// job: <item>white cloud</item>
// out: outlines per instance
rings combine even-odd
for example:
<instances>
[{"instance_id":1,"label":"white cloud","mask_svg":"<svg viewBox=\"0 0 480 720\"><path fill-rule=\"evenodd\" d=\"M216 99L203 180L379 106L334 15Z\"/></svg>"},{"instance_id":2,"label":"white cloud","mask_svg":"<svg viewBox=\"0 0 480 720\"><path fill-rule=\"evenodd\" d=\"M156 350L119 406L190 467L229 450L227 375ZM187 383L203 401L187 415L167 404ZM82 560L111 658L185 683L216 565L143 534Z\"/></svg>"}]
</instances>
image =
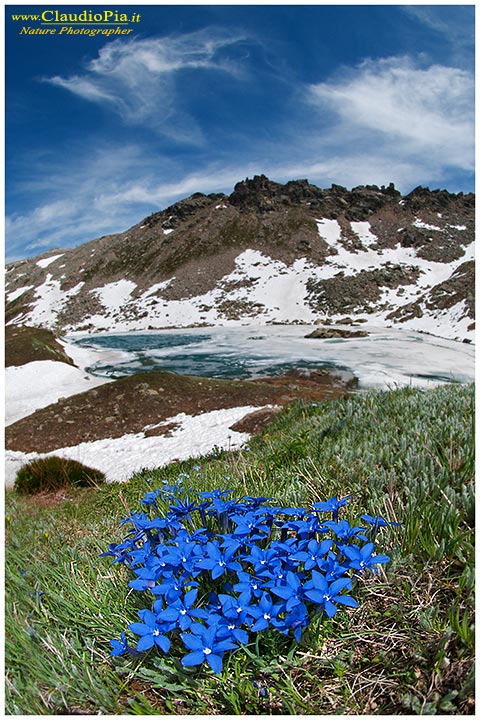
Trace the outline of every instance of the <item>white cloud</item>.
<instances>
[{"instance_id":1,"label":"white cloud","mask_svg":"<svg viewBox=\"0 0 480 720\"><path fill-rule=\"evenodd\" d=\"M377 61L367 60L337 79L309 86L307 100L319 111L333 113L339 124L327 134L330 144L343 138L349 146L353 141L360 147L371 146L377 154L381 151L386 158L415 159L417 164L432 162L471 171L474 165L474 82L472 74L460 69L435 65L425 68L416 67L411 59L394 57Z\"/></svg>"},{"instance_id":2,"label":"white cloud","mask_svg":"<svg viewBox=\"0 0 480 720\"><path fill-rule=\"evenodd\" d=\"M201 133L194 120L182 106L184 99L180 90L178 72L185 70L200 70L219 71L237 77L242 75L240 67L228 57L228 49L243 39L223 31L208 28L184 35L115 41L106 44L100 49L97 57L87 63L83 73L66 77L56 76L44 79L89 101L114 109L126 123L136 125L145 124L178 141L198 144L201 140Z\"/></svg>"},{"instance_id":3,"label":"white cloud","mask_svg":"<svg viewBox=\"0 0 480 720\"><path fill-rule=\"evenodd\" d=\"M186 154L172 152L172 143L166 150L145 137L121 146L112 142L91 142L87 153L82 139L69 145L69 163L57 154L18 158L19 167L28 162L29 174L18 172L14 204L23 209L6 220L10 260L47 248L71 247L105 234L124 231L147 215L195 192L231 192L236 182L262 172L280 183L302 177L323 188L334 182L349 187L362 184L388 184L392 180L403 193L418 185L445 186L454 191L449 178L473 171L473 78L466 70L436 65L421 68L408 58L389 58L377 61L368 60L327 81L310 86L291 87L285 98L284 115L268 140L255 134L255 127L238 127L220 141L215 135L208 146ZM105 46L83 75L61 80L69 90L96 102L107 103L133 123L136 104L142 111L144 122L155 122L159 103L167 114L169 101L173 117L167 123L179 133L195 134L195 122L178 111L176 98L162 95L176 72L182 68L216 68L234 74L238 71L224 52L235 39L225 34L208 35L204 32L178 38L168 38ZM167 120L162 115L162 127L166 132Z\"/></svg>"}]
</instances>

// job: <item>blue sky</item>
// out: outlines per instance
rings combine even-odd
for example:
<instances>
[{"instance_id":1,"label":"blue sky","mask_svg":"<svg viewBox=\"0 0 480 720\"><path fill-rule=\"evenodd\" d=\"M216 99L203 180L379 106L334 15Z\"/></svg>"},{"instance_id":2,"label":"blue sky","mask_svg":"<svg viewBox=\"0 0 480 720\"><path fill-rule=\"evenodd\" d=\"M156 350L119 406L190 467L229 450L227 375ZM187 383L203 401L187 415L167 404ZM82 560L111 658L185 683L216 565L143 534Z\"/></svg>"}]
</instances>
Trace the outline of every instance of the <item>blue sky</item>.
<instances>
[{"instance_id":1,"label":"blue sky","mask_svg":"<svg viewBox=\"0 0 480 720\"><path fill-rule=\"evenodd\" d=\"M5 105L6 109L6 261L40 254L52 248L72 247L105 234L122 231L149 215L196 191L231 193L236 182L263 172L278 183L302 177L319 186L394 183L404 194L419 184L456 191L474 191L474 5L288 5L22 5L6 5L5 39L6 51ZM65 13L112 10L141 16L129 35L113 37L59 34L61 27L11 19L14 14L35 14L54 7ZM19 34L23 27L57 29L51 36Z\"/></svg>"}]
</instances>

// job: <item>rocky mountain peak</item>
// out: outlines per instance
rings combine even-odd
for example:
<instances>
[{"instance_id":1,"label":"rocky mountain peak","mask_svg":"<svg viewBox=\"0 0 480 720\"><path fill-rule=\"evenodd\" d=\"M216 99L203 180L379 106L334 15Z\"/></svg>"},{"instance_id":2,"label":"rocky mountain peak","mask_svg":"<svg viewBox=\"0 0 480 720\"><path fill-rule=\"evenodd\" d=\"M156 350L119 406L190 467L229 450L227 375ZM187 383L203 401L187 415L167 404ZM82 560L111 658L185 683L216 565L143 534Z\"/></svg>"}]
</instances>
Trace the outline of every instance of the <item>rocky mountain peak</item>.
<instances>
[{"instance_id":1,"label":"rocky mountain peak","mask_svg":"<svg viewBox=\"0 0 480 720\"><path fill-rule=\"evenodd\" d=\"M337 218L344 210L349 220L363 220L389 202L398 201L401 195L390 182L389 187L372 185L358 186L350 190L334 183L329 189L320 189L305 179L290 181L285 184L274 182L263 174L236 184L233 192L229 198L229 203L242 211L255 211L261 213L277 211L293 206L301 206L315 211L323 217Z\"/></svg>"},{"instance_id":2,"label":"rocky mountain peak","mask_svg":"<svg viewBox=\"0 0 480 720\"><path fill-rule=\"evenodd\" d=\"M262 174L237 183L231 195L195 193L150 216L124 232L102 237L70 250L52 251L8 266L5 285L7 322L65 331L156 328L240 322L253 324L339 322L347 315L356 322L369 322L385 325L398 324L447 337L472 339L474 327L474 196L419 187L403 198L394 186L360 185L350 190L336 183L322 190L304 178L281 184Z\"/></svg>"},{"instance_id":3,"label":"rocky mountain peak","mask_svg":"<svg viewBox=\"0 0 480 720\"><path fill-rule=\"evenodd\" d=\"M419 186L405 196L405 205L414 211L426 210L429 211L439 211L453 205L459 208L474 208L475 204L475 197L474 193L465 194L461 192L457 194L451 193L444 189L439 189L431 190L427 187Z\"/></svg>"}]
</instances>

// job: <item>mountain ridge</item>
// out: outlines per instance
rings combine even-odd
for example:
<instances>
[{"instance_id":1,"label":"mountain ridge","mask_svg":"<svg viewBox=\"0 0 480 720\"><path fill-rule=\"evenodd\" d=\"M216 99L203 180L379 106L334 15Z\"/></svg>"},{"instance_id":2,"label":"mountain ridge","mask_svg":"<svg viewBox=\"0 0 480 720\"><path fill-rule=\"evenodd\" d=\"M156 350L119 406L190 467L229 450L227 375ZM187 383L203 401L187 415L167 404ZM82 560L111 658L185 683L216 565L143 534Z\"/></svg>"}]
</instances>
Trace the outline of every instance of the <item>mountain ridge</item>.
<instances>
[{"instance_id":1,"label":"mountain ridge","mask_svg":"<svg viewBox=\"0 0 480 720\"><path fill-rule=\"evenodd\" d=\"M475 195L418 187L403 197L391 182L389 186L362 185L349 190L337 184L323 190L302 179L281 184L259 175L236 184L231 195L196 193L145 218L124 232L103 236L72 249L50 250L40 256L8 264L6 276L6 321L10 324L40 326L60 332L149 329L235 322L263 324L272 322L327 323L345 320L397 325L463 340L472 340L474 325L474 243Z\"/></svg>"}]
</instances>

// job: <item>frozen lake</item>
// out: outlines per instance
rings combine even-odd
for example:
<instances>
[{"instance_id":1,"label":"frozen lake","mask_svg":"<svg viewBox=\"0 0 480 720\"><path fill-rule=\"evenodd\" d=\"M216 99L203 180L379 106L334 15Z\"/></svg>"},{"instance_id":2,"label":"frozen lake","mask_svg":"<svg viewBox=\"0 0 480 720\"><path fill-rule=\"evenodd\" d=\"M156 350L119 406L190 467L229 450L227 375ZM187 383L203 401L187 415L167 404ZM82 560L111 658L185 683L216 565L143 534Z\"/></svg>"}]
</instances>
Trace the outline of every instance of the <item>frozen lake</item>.
<instances>
[{"instance_id":1,"label":"frozen lake","mask_svg":"<svg viewBox=\"0 0 480 720\"><path fill-rule=\"evenodd\" d=\"M474 381L474 346L414 332L368 328L370 336L362 338L320 340L304 338L313 328L308 326L249 326L245 327L221 327L68 337L66 349L78 368L51 361L45 361L39 371L34 362L22 368L9 368L8 386L10 395L7 401L11 422L53 402L60 396L65 397L114 378L146 370L161 369L180 373L229 378L246 378L284 373L293 368L334 368L348 370L356 375L362 387L394 388L406 385L428 387L444 383L460 383ZM124 481L141 468L162 466L172 461L209 453L214 446L237 448L248 440L248 435L231 431L231 425L256 408L238 407L192 416L181 414L171 419L178 427L169 435L148 437L142 432L121 437L82 443L78 446L59 448L49 453L73 459L104 471L108 481ZM7 486L12 485L17 471L24 463L36 458L38 454L7 450L5 457L5 478ZM85 375L85 369L95 373L96 379ZM44 382L38 382L39 372Z\"/></svg>"},{"instance_id":2,"label":"frozen lake","mask_svg":"<svg viewBox=\"0 0 480 720\"><path fill-rule=\"evenodd\" d=\"M352 371L359 380L360 386L392 388L407 385L426 387L442 383L470 382L474 380L474 346L425 334L395 329L367 328L369 335L362 338L322 339L304 338L315 327L305 326L248 326L244 327L222 327L124 333L108 333L96 335L68 337L68 340L91 352L91 362L87 370L98 376L116 378L146 370L164 370L177 373L211 377L244 379L268 375L280 375L294 368L334 368Z\"/></svg>"}]
</instances>

